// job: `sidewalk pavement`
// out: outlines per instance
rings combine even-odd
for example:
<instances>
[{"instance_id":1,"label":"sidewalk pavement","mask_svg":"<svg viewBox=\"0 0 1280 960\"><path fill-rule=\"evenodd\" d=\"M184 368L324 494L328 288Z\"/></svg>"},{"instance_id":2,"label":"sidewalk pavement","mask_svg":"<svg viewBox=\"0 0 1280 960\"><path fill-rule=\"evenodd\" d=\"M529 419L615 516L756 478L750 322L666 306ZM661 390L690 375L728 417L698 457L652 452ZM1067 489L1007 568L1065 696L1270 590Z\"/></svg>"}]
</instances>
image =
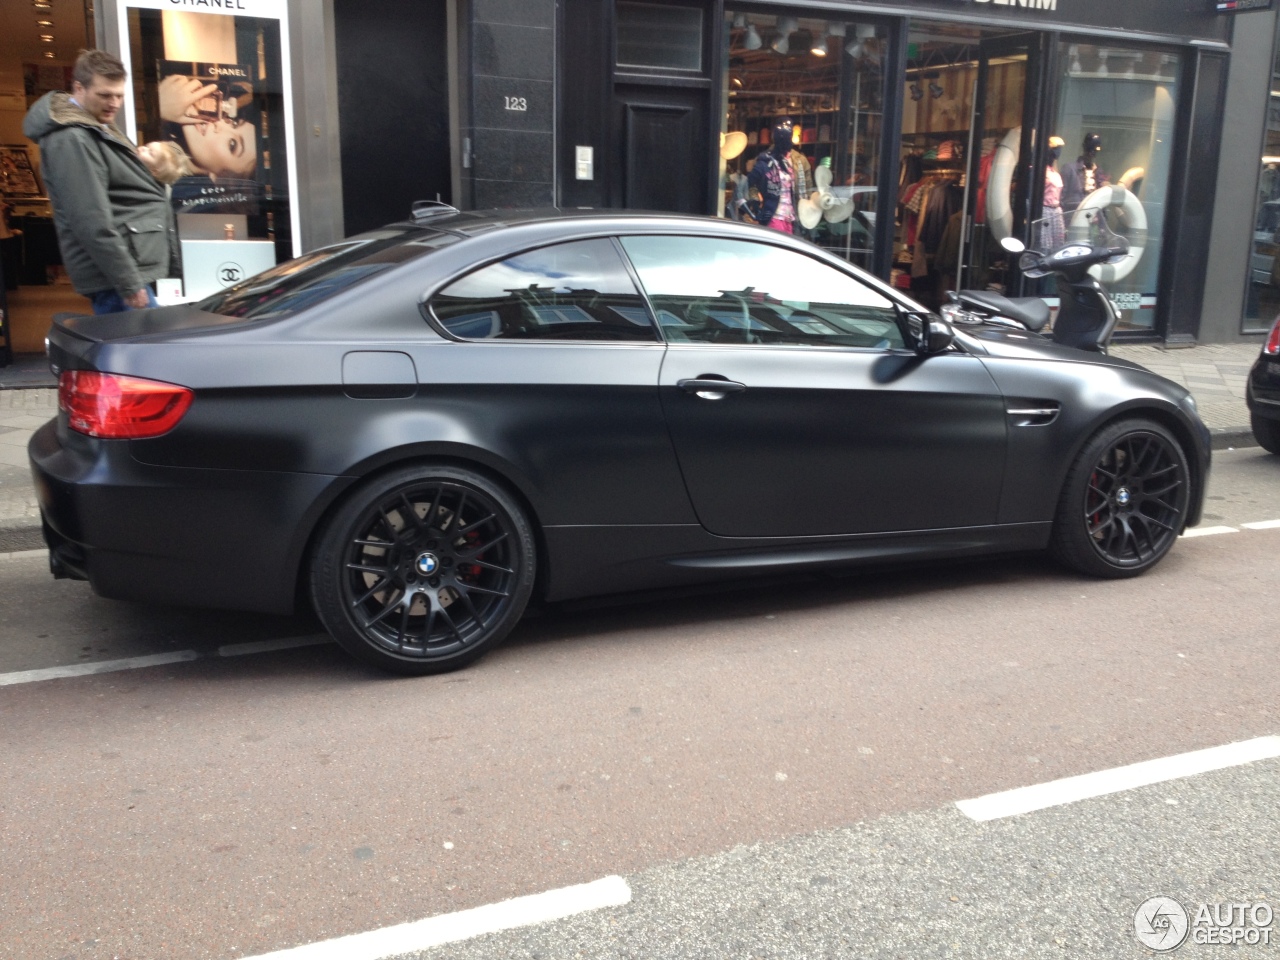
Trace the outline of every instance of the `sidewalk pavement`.
<instances>
[{"instance_id":1,"label":"sidewalk pavement","mask_svg":"<svg viewBox=\"0 0 1280 960\"><path fill-rule=\"evenodd\" d=\"M38 508L27 465L26 444L33 431L56 414L56 388L41 358L23 358L11 367L0 367L0 554L43 547ZM1247 376L1260 348L1257 342L1221 345L1213 344L1169 350L1157 345L1112 345L1111 354L1135 362L1188 388L1195 397L1201 417L1213 432L1215 449L1255 445L1244 400Z\"/></svg>"}]
</instances>

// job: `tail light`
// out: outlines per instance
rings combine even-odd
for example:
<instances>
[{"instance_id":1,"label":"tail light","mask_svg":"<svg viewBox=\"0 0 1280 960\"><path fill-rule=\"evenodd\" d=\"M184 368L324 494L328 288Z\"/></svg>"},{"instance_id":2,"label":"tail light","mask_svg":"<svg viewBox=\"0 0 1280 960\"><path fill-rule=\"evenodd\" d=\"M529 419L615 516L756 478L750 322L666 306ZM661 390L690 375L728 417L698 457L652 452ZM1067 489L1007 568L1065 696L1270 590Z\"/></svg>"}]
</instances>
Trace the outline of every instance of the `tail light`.
<instances>
[{"instance_id":1,"label":"tail light","mask_svg":"<svg viewBox=\"0 0 1280 960\"><path fill-rule=\"evenodd\" d=\"M63 371L59 379L59 408L68 414L70 428L90 436L108 439L148 438L158 436L174 428L183 417L194 397L192 389L172 384L134 377L91 371Z\"/></svg>"},{"instance_id":2,"label":"tail light","mask_svg":"<svg viewBox=\"0 0 1280 960\"><path fill-rule=\"evenodd\" d=\"M1278 316L1263 347L1263 352L1270 355L1280 355L1280 316Z\"/></svg>"}]
</instances>

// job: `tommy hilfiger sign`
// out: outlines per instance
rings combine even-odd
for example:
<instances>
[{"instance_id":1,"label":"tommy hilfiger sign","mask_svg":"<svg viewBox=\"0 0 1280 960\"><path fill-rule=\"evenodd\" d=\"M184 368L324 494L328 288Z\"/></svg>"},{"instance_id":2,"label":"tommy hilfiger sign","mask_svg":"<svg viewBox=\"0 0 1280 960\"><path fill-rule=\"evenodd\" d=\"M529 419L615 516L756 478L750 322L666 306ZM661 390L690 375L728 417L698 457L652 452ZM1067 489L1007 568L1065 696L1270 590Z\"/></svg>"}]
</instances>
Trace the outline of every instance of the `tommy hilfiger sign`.
<instances>
[{"instance_id":1,"label":"tommy hilfiger sign","mask_svg":"<svg viewBox=\"0 0 1280 960\"><path fill-rule=\"evenodd\" d=\"M1004 6L1053 11L1057 11L1057 0L974 0L975 3L990 3L997 6Z\"/></svg>"}]
</instances>

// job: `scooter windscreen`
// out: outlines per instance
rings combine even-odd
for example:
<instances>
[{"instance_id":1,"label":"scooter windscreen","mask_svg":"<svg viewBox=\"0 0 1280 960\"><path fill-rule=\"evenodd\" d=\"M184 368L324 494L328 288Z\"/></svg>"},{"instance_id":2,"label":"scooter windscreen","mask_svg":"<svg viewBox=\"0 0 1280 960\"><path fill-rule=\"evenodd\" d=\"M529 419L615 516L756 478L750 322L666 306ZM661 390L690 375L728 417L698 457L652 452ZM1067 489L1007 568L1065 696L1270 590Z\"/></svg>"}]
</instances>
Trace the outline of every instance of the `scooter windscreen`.
<instances>
[{"instance_id":1,"label":"scooter windscreen","mask_svg":"<svg viewBox=\"0 0 1280 960\"><path fill-rule=\"evenodd\" d=\"M1032 223L1030 232L1032 243L1019 259L1019 268L1025 276L1032 278L1044 277L1062 270L1104 263L1114 263L1125 258L1129 251L1128 241L1111 230L1104 211L1086 211L1082 223L1074 223L1066 228L1060 218L1046 218Z\"/></svg>"}]
</instances>

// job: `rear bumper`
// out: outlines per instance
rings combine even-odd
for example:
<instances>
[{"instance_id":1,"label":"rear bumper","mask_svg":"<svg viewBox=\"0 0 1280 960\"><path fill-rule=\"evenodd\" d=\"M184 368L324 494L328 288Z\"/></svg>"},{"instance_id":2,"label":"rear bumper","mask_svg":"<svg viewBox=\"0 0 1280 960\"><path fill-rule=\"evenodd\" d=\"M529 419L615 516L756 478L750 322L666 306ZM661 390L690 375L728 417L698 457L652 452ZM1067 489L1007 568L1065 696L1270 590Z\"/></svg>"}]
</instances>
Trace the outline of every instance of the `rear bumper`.
<instances>
[{"instance_id":1,"label":"rear bumper","mask_svg":"<svg viewBox=\"0 0 1280 960\"><path fill-rule=\"evenodd\" d=\"M1250 412L1256 416L1270 420L1280 420L1280 357L1272 357L1264 354L1260 356L1251 369L1246 392L1246 401Z\"/></svg>"},{"instance_id":2,"label":"rear bumper","mask_svg":"<svg viewBox=\"0 0 1280 960\"><path fill-rule=\"evenodd\" d=\"M308 537L327 503L350 481L346 478L310 474L178 468L141 464L131 456L128 441L98 441L72 433L60 440L57 422L51 421L32 435L28 451L54 576L88 580L97 594L115 599L284 613L294 608L298 573Z\"/></svg>"}]
</instances>

